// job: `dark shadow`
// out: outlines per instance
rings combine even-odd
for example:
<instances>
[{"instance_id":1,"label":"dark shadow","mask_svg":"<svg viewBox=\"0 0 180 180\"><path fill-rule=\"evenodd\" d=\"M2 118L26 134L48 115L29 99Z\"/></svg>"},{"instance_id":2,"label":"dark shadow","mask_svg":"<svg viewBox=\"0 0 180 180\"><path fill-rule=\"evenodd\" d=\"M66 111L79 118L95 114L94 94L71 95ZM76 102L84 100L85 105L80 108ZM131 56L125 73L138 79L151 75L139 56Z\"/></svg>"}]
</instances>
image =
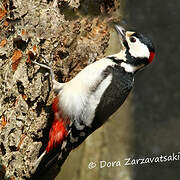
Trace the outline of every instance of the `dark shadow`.
<instances>
[{"instance_id":1,"label":"dark shadow","mask_svg":"<svg viewBox=\"0 0 180 180\"><path fill-rule=\"evenodd\" d=\"M180 27L179 16L180 18L180 5L179 0L170 1L166 0L147 1L141 0L138 1L134 0L129 0L126 7L125 14L125 18L129 23L133 29L143 32L149 33L153 38L154 43L156 47L156 53L154 61L146 70L137 74L135 82L135 87L133 93L133 99L134 113L133 115L135 127L134 136L134 144L135 158L160 156L161 154L166 155L171 155L173 152L176 153L180 150L180 143L179 139L180 135L180 76L180 56L179 58L180 50L180 42L179 44L180 35L179 31ZM175 160L170 162L156 163L133 166L133 180L179 180L180 174L179 167L180 169L180 161Z\"/></svg>"}]
</instances>

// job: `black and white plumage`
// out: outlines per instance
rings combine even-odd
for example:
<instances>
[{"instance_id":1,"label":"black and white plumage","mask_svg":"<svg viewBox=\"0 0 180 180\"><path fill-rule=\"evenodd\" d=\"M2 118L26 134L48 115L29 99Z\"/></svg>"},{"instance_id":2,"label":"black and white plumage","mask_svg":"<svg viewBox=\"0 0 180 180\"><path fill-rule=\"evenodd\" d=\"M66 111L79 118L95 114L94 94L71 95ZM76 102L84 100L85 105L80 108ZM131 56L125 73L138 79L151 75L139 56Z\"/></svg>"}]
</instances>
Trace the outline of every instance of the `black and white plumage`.
<instances>
[{"instance_id":1,"label":"black and white plumage","mask_svg":"<svg viewBox=\"0 0 180 180\"><path fill-rule=\"evenodd\" d=\"M34 171L42 159L49 154L54 148L59 147L53 157L55 159L67 146L70 150L81 144L87 137L104 123L124 102L132 88L134 83L134 76L136 72L144 67L148 64L151 63L154 57L154 47L151 41L146 37L140 33L130 32L132 31L125 31L121 26L115 25L116 29L120 38L122 45L122 50L117 54L106 57L87 66L71 80L65 83L58 83L55 79L51 68L37 63L36 64L49 68L51 72L52 76L53 89L57 95L56 100L53 105L54 108L55 120L50 132L48 145L46 149L35 164ZM46 165L51 161L47 158L41 162L41 166ZM62 146L63 142L65 145Z\"/></svg>"}]
</instances>

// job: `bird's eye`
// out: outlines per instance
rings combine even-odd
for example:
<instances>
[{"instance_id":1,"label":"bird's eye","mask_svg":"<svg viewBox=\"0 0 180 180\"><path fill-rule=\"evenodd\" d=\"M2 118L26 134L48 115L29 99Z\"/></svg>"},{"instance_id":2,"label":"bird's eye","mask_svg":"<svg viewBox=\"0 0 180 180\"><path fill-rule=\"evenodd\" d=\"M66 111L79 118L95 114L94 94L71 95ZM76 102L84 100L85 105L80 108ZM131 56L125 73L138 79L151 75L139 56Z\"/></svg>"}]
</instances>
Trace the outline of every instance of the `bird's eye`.
<instances>
[{"instance_id":1,"label":"bird's eye","mask_svg":"<svg viewBox=\"0 0 180 180\"><path fill-rule=\"evenodd\" d=\"M136 43L136 38L132 37L130 37L130 41L134 43L135 41Z\"/></svg>"}]
</instances>

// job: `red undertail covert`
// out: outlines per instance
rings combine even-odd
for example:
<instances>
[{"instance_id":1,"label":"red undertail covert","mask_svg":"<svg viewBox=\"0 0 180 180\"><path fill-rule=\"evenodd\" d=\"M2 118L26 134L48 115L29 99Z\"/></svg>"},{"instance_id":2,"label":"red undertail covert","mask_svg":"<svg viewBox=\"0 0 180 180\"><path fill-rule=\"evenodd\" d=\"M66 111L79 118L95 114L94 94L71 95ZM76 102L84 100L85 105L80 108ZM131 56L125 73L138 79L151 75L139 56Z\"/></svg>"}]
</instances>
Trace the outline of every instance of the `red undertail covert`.
<instances>
[{"instance_id":1,"label":"red undertail covert","mask_svg":"<svg viewBox=\"0 0 180 180\"><path fill-rule=\"evenodd\" d=\"M51 129L49 133L49 139L48 144L46 148L46 151L47 153L59 144L62 143L62 142L67 135L68 131L67 133L66 125L68 124L68 121L63 119L62 114L59 109L59 101L58 97L55 97L54 101L53 102L52 107L54 114L54 121L53 121Z\"/></svg>"}]
</instances>

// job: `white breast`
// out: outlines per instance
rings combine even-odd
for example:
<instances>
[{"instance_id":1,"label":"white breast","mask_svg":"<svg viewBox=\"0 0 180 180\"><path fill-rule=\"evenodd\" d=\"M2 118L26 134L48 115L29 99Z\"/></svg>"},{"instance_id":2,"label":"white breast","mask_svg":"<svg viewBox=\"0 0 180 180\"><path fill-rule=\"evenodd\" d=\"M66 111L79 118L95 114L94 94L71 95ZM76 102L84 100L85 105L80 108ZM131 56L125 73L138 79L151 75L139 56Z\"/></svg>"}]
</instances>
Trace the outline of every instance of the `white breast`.
<instances>
[{"instance_id":1,"label":"white breast","mask_svg":"<svg viewBox=\"0 0 180 180\"><path fill-rule=\"evenodd\" d=\"M97 105L98 104L103 93L109 84L110 84L112 77L111 75L108 76L103 80L102 72L109 66L116 64L109 59L104 58L94 63L89 65L85 68L79 73L70 81L65 84L62 89L59 93L58 95L60 99L60 108L63 112L66 115L72 119L77 119L81 118L84 122L85 120L86 125L90 125L92 120L94 116L94 111ZM101 83L98 87L95 92L91 93L94 86L98 83L98 85L100 81Z\"/></svg>"}]
</instances>

